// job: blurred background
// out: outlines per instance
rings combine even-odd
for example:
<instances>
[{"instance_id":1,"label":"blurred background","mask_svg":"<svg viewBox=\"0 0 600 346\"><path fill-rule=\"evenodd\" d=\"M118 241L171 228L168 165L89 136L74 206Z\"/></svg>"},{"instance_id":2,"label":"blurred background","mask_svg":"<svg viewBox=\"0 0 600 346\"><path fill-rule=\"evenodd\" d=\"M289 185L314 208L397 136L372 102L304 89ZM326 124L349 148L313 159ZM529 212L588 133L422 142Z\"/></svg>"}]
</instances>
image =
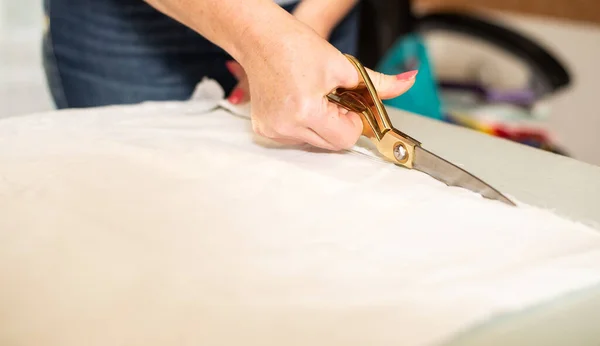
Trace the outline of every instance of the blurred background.
<instances>
[{"instance_id":1,"label":"blurred background","mask_svg":"<svg viewBox=\"0 0 600 346\"><path fill-rule=\"evenodd\" d=\"M420 70L417 85L407 94L386 103L390 106L400 108L429 117L564 155L595 165L600 165L600 112L597 107L600 96L600 1L593 0L419 0L367 0L363 15L360 59L368 66L391 74L415 68ZM41 61L40 43L44 27L41 0L0 0L0 118L50 110L53 106L45 82Z\"/></svg>"},{"instance_id":2,"label":"blurred background","mask_svg":"<svg viewBox=\"0 0 600 346\"><path fill-rule=\"evenodd\" d=\"M42 7L42 0L0 0L0 117L25 114L33 112L49 110L54 107L45 84L44 76L41 61L41 38L44 22Z\"/></svg>"}]
</instances>

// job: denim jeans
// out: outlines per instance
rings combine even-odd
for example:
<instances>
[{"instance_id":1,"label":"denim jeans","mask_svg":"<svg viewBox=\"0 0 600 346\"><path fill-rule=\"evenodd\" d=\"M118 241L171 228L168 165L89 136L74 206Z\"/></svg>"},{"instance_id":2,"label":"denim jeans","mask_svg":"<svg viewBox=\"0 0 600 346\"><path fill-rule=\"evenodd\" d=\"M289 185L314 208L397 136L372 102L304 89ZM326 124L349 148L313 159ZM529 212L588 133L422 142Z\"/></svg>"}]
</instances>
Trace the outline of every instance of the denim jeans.
<instances>
[{"instance_id":1,"label":"denim jeans","mask_svg":"<svg viewBox=\"0 0 600 346\"><path fill-rule=\"evenodd\" d=\"M197 83L205 76L217 80L228 94L237 82L226 68L225 62L231 58L226 52L197 33L151 7L142 0L44 0L44 9L49 21L49 26L43 40L43 60L48 85L57 108L76 108L155 101L186 100L190 97ZM333 31L330 42L343 53L356 54L358 31L358 5ZM295 5L283 7L290 12Z\"/></svg>"}]
</instances>

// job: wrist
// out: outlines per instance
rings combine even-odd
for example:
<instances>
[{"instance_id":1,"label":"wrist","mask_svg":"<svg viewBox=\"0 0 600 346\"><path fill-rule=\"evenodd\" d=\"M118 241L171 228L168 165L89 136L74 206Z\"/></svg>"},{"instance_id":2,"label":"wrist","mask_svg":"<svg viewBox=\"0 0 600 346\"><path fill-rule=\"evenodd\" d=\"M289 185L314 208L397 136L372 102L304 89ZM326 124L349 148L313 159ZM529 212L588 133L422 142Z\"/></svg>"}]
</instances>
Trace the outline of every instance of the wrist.
<instances>
[{"instance_id":1,"label":"wrist","mask_svg":"<svg viewBox=\"0 0 600 346\"><path fill-rule=\"evenodd\" d=\"M291 15L271 0L250 0L246 1L226 0L215 0L193 1L185 0L192 5L178 7L174 10L165 12L197 32L227 52L232 58L241 63L246 60L251 60L253 55L261 48L277 40L277 35L283 35L280 31L289 25L288 21L296 21ZM169 9L159 5L165 3L169 4L175 1L145 0L155 4L157 8Z\"/></svg>"},{"instance_id":2,"label":"wrist","mask_svg":"<svg viewBox=\"0 0 600 346\"><path fill-rule=\"evenodd\" d=\"M323 38L328 39L334 29L339 23L352 9L357 4L357 0L303 0L298 5L293 12L294 16L300 21L309 26Z\"/></svg>"},{"instance_id":3,"label":"wrist","mask_svg":"<svg viewBox=\"0 0 600 346\"><path fill-rule=\"evenodd\" d=\"M261 13L254 17L252 23L245 28L241 34L236 36L231 54L233 58L246 68L246 66L255 63L262 64L281 54L292 43L302 36L302 34L310 31L307 27L286 11L274 3L275 7Z\"/></svg>"},{"instance_id":4,"label":"wrist","mask_svg":"<svg viewBox=\"0 0 600 346\"><path fill-rule=\"evenodd\" d=\"M324 39L328 39L335 26L335 22L329 18L325 17L317 11L318 9L313 6L305 6L299 5L293 13L294 17L304 24L308 26Z\"/></svg>"}]
</instances>

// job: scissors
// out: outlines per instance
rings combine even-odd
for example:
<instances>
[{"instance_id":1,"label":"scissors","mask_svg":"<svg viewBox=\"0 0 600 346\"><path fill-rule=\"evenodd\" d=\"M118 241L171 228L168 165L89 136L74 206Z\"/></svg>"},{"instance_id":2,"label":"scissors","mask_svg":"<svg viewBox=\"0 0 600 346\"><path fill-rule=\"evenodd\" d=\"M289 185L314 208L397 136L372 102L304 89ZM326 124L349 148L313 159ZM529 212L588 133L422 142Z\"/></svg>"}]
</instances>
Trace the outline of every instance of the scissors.
<instances>
[{"instance_id":1,"label":"scissors","mask_svg":"<svg viewBox=\"0 0 600 346\"><path fill-rule=\"evenodd\" d=\"M404 133L394 128L369 76L363 65L353 56L346 54L346 56L359 72L360 82L355 88L338 88L326 96L330 101L348 110L359 114L363 124L362 135L374 143L380 154L386 159L397 165L423 172L450 186L462 187L477 193L488 199L497 200L511 206L517 205L490 185L468 172L423 148L420 142Z\"/></svg>"}]
</instances>

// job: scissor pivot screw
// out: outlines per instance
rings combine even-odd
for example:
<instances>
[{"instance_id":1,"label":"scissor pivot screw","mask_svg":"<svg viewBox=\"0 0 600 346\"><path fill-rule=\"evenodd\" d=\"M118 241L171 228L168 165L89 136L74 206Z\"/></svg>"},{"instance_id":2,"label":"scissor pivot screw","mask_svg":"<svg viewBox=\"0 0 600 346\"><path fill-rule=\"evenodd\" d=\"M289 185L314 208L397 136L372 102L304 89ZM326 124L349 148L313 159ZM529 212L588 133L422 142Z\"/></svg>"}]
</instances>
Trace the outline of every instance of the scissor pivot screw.
<instances>
[{"instance_id":1,"label":"scissor pivot screw","mask_svg":"<svg viewBox=\"0 0 600 346\"><path fill-rule=\"evenodd\" d=\"M406 160L408 155L408 151L407 150L402 143L400 143L396 145L393 152L394 153L394 157L399 161L402 162Z\"/></svg>"}]
</instances>

